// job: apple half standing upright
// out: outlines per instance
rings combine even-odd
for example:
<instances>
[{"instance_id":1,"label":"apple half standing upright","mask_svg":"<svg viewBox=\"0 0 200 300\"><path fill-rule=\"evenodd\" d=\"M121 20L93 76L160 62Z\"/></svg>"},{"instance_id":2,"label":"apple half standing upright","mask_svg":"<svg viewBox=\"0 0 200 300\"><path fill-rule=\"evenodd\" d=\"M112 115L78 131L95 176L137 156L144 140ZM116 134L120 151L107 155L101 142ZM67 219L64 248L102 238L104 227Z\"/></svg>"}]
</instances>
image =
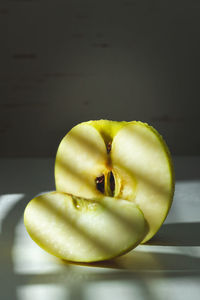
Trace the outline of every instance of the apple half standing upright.
<instances>
[{"instance_id":1,"label":"apple half standing upright","mask_svg":"<svg viewBox=\"0 0 200 300\"><path fill-rule=\"evenodd\" d=\"M122 199L134 202L143 213L149 227L149 231L143 239L143 243L149 240L158 230L166 218L172 202L174 190L174 183L173 166L169 150L165 142L159 133L152 127L144 123L137 121L127 122L123 121L121 122L105 120L82 122L71 129L67 135L62 139L57 152L55 167L55 173L56 191L67 193L80 197L91 198L98 197L102 195L114 197L117 204L118 199Z\"/></svg>"},{"instance_id":2,"label":"apple half standing upright","mask_svg":"<svg viewBox=\"0 0 200 300\"><path fill-rule=\"evenodd\" d=\"M28 232L36 243L51 254L66 260L80 262L91 262L109 259L124 254L138 245L147 241L155 234L165 220L172 202L174 187L173 167L169 151L163 139L154 128L144 123L136 121L128 122L120 122L105 120L98 120L80 123L76 126L63 138L58 148L55 165L55 175L56 191L41 195L30 201L25 210L24 217L24 222Z\"/></svg>"}]
</instances>

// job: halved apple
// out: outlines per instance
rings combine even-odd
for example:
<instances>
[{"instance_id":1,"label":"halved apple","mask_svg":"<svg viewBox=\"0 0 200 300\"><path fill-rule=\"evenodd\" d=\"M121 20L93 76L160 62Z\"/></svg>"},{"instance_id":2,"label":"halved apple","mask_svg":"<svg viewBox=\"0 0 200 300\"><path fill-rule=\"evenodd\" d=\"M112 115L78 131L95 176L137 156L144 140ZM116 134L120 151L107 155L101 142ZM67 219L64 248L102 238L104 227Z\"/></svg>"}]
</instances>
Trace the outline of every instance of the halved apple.
<instances>
[{"instance_id":1,"label":"halved apple","mask_svg":"<svg viewBox=\"0 0 200 300\"><path fill-rule=\"evenodd\" d=\"M109 259L124 253L133 248L142 241L148 230L148 226L140 209L133 202L109 197L103 197L92 199L85 199L62 193L56 192L51 192L39 196L30 201L25 210L24 217L24 222L28 232L32 239L41 247L48 252L63 259L79 262L90 262Z\"/></svg>"},{"instance_id":2,"label":"halved apple","mask_svg":"<svg viewBox=\"0 0 200 300\"><path fill-rule=\"evenodd\" d=\"M169 151L166 144L163 139L155 129L145 123L135 121L131 122L118 122L105 120L84 122L76 126L64 137L59 146L56 157L55 170L55 174L56 190L60 192L69 193L79 197L90 198L106 196L128 200L137 204L144 214L149 226L149 231L143 240L143 243L150 239L157 231L165 220L173 199L174 187L173 165Z\"/></svg>"}]
</instances>

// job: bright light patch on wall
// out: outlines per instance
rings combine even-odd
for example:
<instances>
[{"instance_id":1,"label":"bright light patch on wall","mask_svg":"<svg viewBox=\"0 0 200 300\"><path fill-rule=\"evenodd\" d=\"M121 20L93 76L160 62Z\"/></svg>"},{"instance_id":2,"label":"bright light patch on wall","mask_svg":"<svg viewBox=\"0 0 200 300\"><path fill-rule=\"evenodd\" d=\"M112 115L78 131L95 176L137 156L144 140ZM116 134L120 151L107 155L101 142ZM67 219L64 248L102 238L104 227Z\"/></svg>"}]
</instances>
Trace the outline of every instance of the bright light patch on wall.
<instances>
[{"instance_id":1,"label":"bright light patch on wall","mask_svg":"<svg viewBox=\"0 0 200 300\"><path fill-rule=\"evenodd\" d=\"M0 196L0 234L2 230L2 223L3 221L6 217L9 212L14 206L17 202L21 200L25 195L26 194L5 194Z\"/></svg>"}]
</instances>

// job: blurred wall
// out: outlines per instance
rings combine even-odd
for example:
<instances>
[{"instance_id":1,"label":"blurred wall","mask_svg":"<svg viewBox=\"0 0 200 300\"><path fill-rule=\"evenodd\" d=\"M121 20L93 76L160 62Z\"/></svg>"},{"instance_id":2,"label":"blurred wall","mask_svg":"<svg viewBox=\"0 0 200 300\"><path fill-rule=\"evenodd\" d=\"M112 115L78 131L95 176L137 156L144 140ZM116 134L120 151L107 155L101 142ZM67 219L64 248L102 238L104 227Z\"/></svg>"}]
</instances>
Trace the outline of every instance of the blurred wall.
<instances>
[{"instance_id":1,"label":"blurred wall","mask_svg":"<svg viewBox=\"0 0 200 300\"><path fill-rule=\"evenodd\" d=\"M149 0L59 0L55 1L35 0L9 0L0 2L0 156L5 157L28 156L54 156L59 142L65 133L73 126L82 121L103 118L117 120L141 120L155 126L165 138L173 154L184 155L200 155L200 139L199 135L200 107L199 69L200 65L200 1L172 0L167 1Z\"/></svg>"}]
</instances>

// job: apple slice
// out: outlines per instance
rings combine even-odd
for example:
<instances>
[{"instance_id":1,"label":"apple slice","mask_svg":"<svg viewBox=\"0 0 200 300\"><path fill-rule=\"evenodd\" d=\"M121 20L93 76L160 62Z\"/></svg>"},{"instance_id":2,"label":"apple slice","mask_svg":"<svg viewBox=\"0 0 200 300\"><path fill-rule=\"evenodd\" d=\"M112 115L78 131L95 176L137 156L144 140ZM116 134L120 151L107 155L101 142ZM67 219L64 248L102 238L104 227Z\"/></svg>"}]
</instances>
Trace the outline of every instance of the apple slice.
<instances>
[{"instance_id":1,"label":"apple slice","mask_svg":"<svg viewBox=\"0 0 200 300\"><path fill-rule=\"evenodd\" d=\"M148 226L141 211L136 204L129 201L117 199L109 197L102 197L94 199L85 199L62 193L56 192L51 192L39 196L30 201L25 210L24 217L24 222L27 230L32 239L41 247L48 252L60 258L71 261L82 262L91 262L109 259L124 253L138 245L147 233Z\"/></svg>"},{"instance_id":2,"label":"apple slice","mask_svg":"<svg viewBox=\"0 0 200 300\"><path fill-rule=\"evenodd\" d=\"M57 191L68 193L81 197L89 198L103 196L111 196L115 198L120 198L134 202L140 207L149 225L149 232L142 242L149 240L157 231L164 221L170 208L172 202L174 190L174 181L172 160L168 149L163 139L155 129L144 123L135 121L131 122L118 122L106 120L99 120L81 123L73 128L62 140L57 151L55 167L55 179Z\"/></svg>"}]
</instances>

